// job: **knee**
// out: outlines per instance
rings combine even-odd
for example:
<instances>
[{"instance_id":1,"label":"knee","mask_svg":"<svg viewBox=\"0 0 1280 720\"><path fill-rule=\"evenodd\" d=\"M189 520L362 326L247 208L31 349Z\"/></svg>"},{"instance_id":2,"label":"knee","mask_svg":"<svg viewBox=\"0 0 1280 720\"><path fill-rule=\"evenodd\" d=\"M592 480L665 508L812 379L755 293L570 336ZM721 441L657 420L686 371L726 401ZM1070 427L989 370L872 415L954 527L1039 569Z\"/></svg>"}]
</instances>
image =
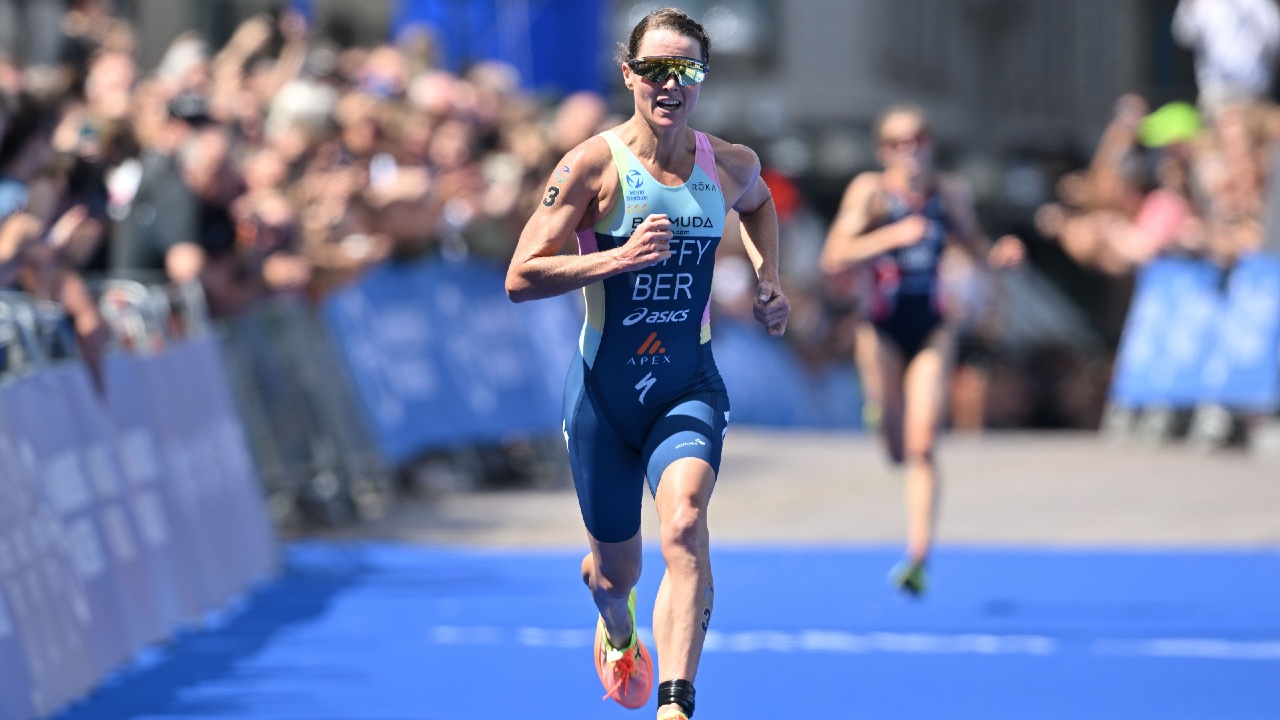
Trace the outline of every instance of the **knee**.
<instances>
[{"instance_id":1,"label":"knee","mask_svg":"<svg viewBox=\"0 0 1280 720\"><path fill-rule=\"evenodd\" d=\"M903 451L902 458L899 462L904 462L909 466L932 466L934 462L934 453L932 447L908 447Z\"/></svg>"},{"instance_id":2,"label":"knee","mask_svg":"<svg viewBox=\"0 0 1280 720\"><path fill-rule=\"evenodd\" d=\"M667 557L673 554L684 555L697 555L705 547L707 534L705 508L700 506L690 498L684 498L662 521L661 538L663 552Z\"/></svg>"},{"instance_id":3,"label":"knee","mask_svg":"<svg viewBox=\"0 0 1280 720\"><path fill-rule=\"evenodd\" d=\"M641 574L641 564L638 559L635 561L611 562L602 562L597 568L595 573L589 580L593 593L605 595L617 599L626 598L631 590L637 585Z\"/></svg>"}]
</instances>

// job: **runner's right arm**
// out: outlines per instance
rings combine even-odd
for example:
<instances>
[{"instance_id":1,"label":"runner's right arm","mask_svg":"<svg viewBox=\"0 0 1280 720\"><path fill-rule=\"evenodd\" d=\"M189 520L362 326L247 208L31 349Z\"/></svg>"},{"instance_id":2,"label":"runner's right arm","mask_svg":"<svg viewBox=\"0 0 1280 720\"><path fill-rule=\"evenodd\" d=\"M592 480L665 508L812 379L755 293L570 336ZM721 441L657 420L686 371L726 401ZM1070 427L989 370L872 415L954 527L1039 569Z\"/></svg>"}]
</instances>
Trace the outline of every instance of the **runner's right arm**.
<instances>
[{"instance_id":1,"label":"runner's right arm","mask_svg":"<svg viewBox=\"0 0 1280 720\"><path fill-rule=\"evenodd\" d=\"M868 231L875 223L874 200L880 188L880 175L876 173L863 173L855 178L847 188L836 216L829 231L820 259L822 269L828 273L836 273L882 254L917 242L924 235L928 221L919 215L911 215L897 222Z\"/></svg>"},{"instance_id":2,"label":"runner's right arm","mask_svg":"<svg viewBox=\"0 0 1280 720\"><path fill-rule=\"evenodd\" d=\"M508 296L516 302L552 297L590 285L617 274L647 268L671 257L669 242L672 236L666 215L651 215L638 227L624 246L615 249L585 254L560 254L563 247L574 238L577 231L588 229L609 211L618 194L611 183L616 183L617 175L606 141L597 137L589 140L568 153L553 172L542 200L523 230L507 273L506 288Z\"/></svg>"}]
</instances>

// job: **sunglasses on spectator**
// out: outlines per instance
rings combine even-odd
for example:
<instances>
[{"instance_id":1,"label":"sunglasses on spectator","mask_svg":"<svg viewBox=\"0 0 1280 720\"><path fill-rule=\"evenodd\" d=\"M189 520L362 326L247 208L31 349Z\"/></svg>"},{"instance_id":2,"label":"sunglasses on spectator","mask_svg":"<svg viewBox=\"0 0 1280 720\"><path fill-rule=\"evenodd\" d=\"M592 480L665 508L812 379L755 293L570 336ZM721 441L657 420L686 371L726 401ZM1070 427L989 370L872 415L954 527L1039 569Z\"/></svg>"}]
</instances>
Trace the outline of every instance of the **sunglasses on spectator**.
<instances>
[{"instance_id":1,"label":"sunglasses on spectator","mask_svg":"<svg viewBox=\"0 0 1280 720\"><path fill-rule=\"evenodd\" d=\"M884 148L891 151L897 152L905 150L912 150L928 142L930 138L928 132L922 130L907 137L882 137L879 144Z\"/></svg>"},{"instance_id":2,"label":"sunglasses on spectator","mask_svg":"<svg viewBox=\"0 0 1280 720\"><path fill-rule=\"evenodd\" d=\"M669 76L675 75L677 81L680 86L687 86L701 83L704 79L708 70L708 65L700 61L689 58L674 56L653 56L655 57L638 58L627 61L627 65L636 73L642 77L654 83L664 83Z\"/></svg>"}]
</instances>

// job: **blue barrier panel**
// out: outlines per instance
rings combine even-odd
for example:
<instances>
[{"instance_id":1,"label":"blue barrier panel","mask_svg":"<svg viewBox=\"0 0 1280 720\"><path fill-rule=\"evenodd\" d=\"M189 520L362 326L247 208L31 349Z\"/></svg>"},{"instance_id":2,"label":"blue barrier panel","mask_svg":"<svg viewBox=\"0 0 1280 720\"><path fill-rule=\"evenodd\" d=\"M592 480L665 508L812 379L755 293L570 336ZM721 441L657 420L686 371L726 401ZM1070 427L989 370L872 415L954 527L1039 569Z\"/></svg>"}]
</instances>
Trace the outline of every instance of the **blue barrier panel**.
<instances>
[{"instance_id":1,"label":"blue barrier panel","mask_svg":"<svg viewBox=\"0 0 1280 720\"><path fill-rule=\"evenodd\" d=\"M503 270L488 264L423 262L411 264L386 263L374 269L359 282L332 295L324 303L322 313L348 369L384 459L399 464L426 450L464 443L496 441L512 433L547 433L559 431L560 393L546 377L552 374L560 387L573 345L564 347L562 338L535 336L523 320L529 315L506 299ZM548 353L565 352L565 361L548 368ZM573 304L577 299L568 295L539 302Z\"/></svg>"},{"instance_id":2,"label":"blue barrier panel","mask_svg":"<svg viewBox=\"0 0 1280 720\"><path fill-rule=\"evenodd\" d=\"M170 424L164 448L170 459L170 466L185 488L184 499L190 503L191 515L200 519L193 527L197 547L201 555L204 610L209 610L219 606L241 589L242 584L235 567L240 560L238 543L241 539L233 530L233 513L229 488L217 457L217 435L210 422L213 418L207 394L208 380L200 371L200 346L185 341L169 345L163 355L156 357L152 372L160 393L152 395L153 409Z\"/></svg>"},{"instance_id":3,"label":"blue barrier panel","mask_svg":"<svg viewBox=\"0 0 1280 720\"><path fill-rule=\"evenodd\" d=\"M111 355L106 358L104 373L108 409L117 427L126 477L134 497L134 509L143 543L158 561L155 566L160 580L158 601L160 617L157 622L161 629L160 639L184 621L197 617L201 610L201 600L197 587L199 567L195 561L196 553L192 546L191 528L180 511L176 492L146 400L147 374L151 364L149 359L123 355Z\"/></svg>"},{"instance_id":4,"label":"blue barrier panel","mask_svg":"<svg viewBox=\"0 0 1280 720\"><path fill-rule=\"evenodd\" d=\"M805 408L809 390L792 357L783 343L748 325L729 321L715 321L712 325L712 350L729 395L732 424L763 424L781 427L809 425L814 420Z\"/></svg>"},{"instance_id":5,"label":"blue barrier panel","mask_svg":"<svg viewBox=\"0 0 1280 720\"><path fill-rule=\"evenodd\" d=\"M101 507L82 451L87 445L70 401L72 376L85 371L81 365L67 363L46 369L24 382L15 402L24 419L19 434L32 450L39 464L39 480L45 502L52 514L49 519L65 548L74 576L71 581L76 589L75 608L90 655L95 661L95 677L114 669L128 659L135 650L126 613L120 570L108 548L102 529Z\"/></svg>"},{"instance_id":6,"label":"blue barrier panel","mask_svg":"<svg viewBox=\"0 0 1280 720\"><path fill-rule=\"evenodd\" d=\"M90 561L82 555L90 546L74 541L62 517L79 511L89 491L75 487L72 474L56 470L65 455L58 443L62 420L50 406L57 404L49 378L36 374L4 388L1 395L20 468L17 497L10 499L22 508L22 520L10 533L9 542L19 565L13 580L6 584L21 618L19 627L29 651L34 704L38 713L48 713L87 691L97 680L99 670L86 629L92 619L91 602L77 565Z\"/></svg>"},{"instance_id":7,"label":"blue barrier panel","mask_svg":"<svg viewBox=\"0 0 1280 720\"><path fill-rule=\"evenodd\" d=\"M498 439L511 432L558 432L564 380L584 317L579 292L515 306L505 296L501 269L481 263L453 263L383 264L358 283L328 297L321 311L348 368L377 443L388 462L401 463L428 449ZM713 323L712 348L729 390L733 422L781 427L860 427L861 397L855 375L847 365L815 374L805 370L785 342L767 336L757 324L717 320Z\"/></svg>"},{"instance_id":8,"label":"blue barrier panel","mask_svg":"<svg viewBox=\"0 0 1280 720\"><path fill-rule=\"evenodd\" d=\"M270 549L270 531L257 481L243 449L228 444L231 408L225 395L219 397L218 390L227 391L225 377L219 380L222 369L216 361L217 347L211 337L173 344L161 359L170 391L163 400L174 423L173 454L189 475L202 520L203 546L208 548L208 607L219 605L243 590L256 577L261 577Z\"/></svg>"},{"instance_id":9,"label":"blue barrier panel","mask_svg":"<svg viewBox=\"0 0 1280 720\"><path fill-rule=\"evenodd\" d=\"M161 355L144 358L112 356L104 373L112 388L110 415L96 394L84 366L66 362L0 387L0 616L0 720L21 720L49 715L85 693L147 642L168 637L180 622L227 600L271 566L272 539L242 434L231 406L215 343L210 339L175 346Z\"/></svg>"},{"instance_id":10,"label":"blue barrier panel","mask_svg":"<svg viewBox=\"0 0 1280 720\"><path fill-rule=\"evenodd\" d=\"M1204 396L1206 400L1243 410L1271 411L1280 406L1280 259L1272 255L1253 255L1241 259L1233 269L1228 284L1220 321L1217 325L1217 337L1203 370Z\"/></svg>"},{"instance_id":11,"label":"blue barrier panel","mask_svg":"<svg viewBox=\"0 0 1280 720\"><path fill-rule=\"evenodd\" d=\"M0 668L4 668L0 675L0 718L7 720L25 720L35 717L35 711L31 703L32 684L24 645L17 632L14 618L9 609L11 605L5 585L3 572L0 572Z\"/></svg>"},{"instance_id":12,"label":"blue barrier panel","mask_svg":"<svg viewBox=\"0 0 1280 720\"><path fill-rule=\"evenodd\" d=\"M141 629L146 622L139 613L154 593L153 581L144 557L139 555L136 526L126 510L124 490L110 427L85 367L79 363L63 363L40 372L52 384L53 396L47 410L59 430L56 444L60 456L47 468L46 481L59 483L59 497L75 493L88 510L77 517L64 516L76 566L84 578L92 615L88 635L99 661L99 672L106 673L132 656L147 641Z\"/></svg>"},{"instance_id":13,"label":"blue barrier panel","mask_svg":"<svg viewBox=\"0 0 1280 720\"><path fill-rule=\"evenodd\" d=\"M192 384L199 395L188 404L205 424L198 430L204 440L211 443L205 451L212 454L209 464L217 470L226 489L228 514L226 526L220 532L220 539L229 545L223 552L233 557L235 562L231 570L233 589L238 592L269 575L276 567L276 548L272 525L266 509L261 484L238 413L232 402L232 392L217 342L211 335L185 342L185 361L195 380Z\"/></svg>"},{"instance_id":14,"label":"blue barrier panel","mask_svg":"<svg viewBox=\"0 0 1280 720\"><path fill-rule=\"evenodd\" d=\"M22 471L10 439L12 435L8 427L5 392L0 390L0 496L4 501L0 503L0 669L0 718L23 720L34 717L32 668L36 648L31 646L32 609L26 601L20 574L24 561L20 554L19 544L25 547L25 540L14 541L25 525L27 505L23 501L26 484L21 478Z\"/></svg>"},{"instance_id":15,"label":"blue barrier panel","mask_svg":"<svg viewBox=\"0 0 1280 720\"><path fill-rule=\"evenodd\" d=\"M163 353L144 358L145 368L143 383L149 425L155 433L168 472L181 532L187 535L185 560L193 568L188 578L194 585L196 605L191 608L193 620L222 603L230 592L226 580L217 528L223 509L215 499L192 423L192 414L201 409L188 407L192 382L183 369L184 344L169 345Z\"/></svg>"},{"instance_id":16,"label":"blue barrier panel","mask_svg":"<svg viewBox=\"0 0 1280 720\"><path fill-rule=\"evenodd\" d=\"M536 366L543 368L540 379L553 404L547 408L547 421L559 427L565 383L571 363L576 355L585 312L582 292L573 292L562 296L514 305L521 326L529 338L529 344Z\"/></svg>"},{"instance_id":17,"label":"blue barrier panel","mask_svg":"<svg viewBox=\"0 0 1280 720\"><path fill-rule=\"evenodd\" d=\"M105 543L114 564L113 572L121 579L122 605L131 651L136 651L146 644L166 637L171 628L165 626L161 603L162 588L166 580L160 558L144 540L136 517L139 495L126 479L119 451L120 438L103 402L82 366L67 365L64 379L72 416L83 444L83 453L91 484L101 504L98 513Z\"/></svg>"},{"instance_id":18,"label":"blue barrier panel","mask_svg":"<svg viewBox=\"0 0 1280 720\"><path fill-rule=\"evenodd\" d=\"M733 424L758 425L773 427L839 428L860 428L862 398L855 372L848 364L813 373L806 371L784 340L768 336L760 324L750 321L712 320L712 350L729 394Z\"/></svg>"},{"instance_id":19,"label":"blue barrier panel","mask_svg":"<svg viewBox=\"0 0 1280 720\"><path fill-rule=\"evenodd\" d=\"M1161 258L1149 264L1140 273L1119 350L1111 392L1113 399L1121 405L1139 407L1159 404L1190 408L1203 398L1202 370L1210 352L1221 311L1220 270L1205 262L1174 258Z\"/></svg>"},{"instance_id":20,"label":"blue barrier panel","mask_svg":"<svg viewBox=\"0 0 1280 720\"><path fill-rule=\"evenodd\" d=\"M561 0L554 2L511 4L495 0L403 0L393 19L393 34L398 34L408 28L425 25L431 28L445 66L458 73L479 60L500 60L516 66L525 87L554 92L603 89L602 64L602 47L612 47L603 42L604 3L594 0Z\"/></svg>"}]
</instances>

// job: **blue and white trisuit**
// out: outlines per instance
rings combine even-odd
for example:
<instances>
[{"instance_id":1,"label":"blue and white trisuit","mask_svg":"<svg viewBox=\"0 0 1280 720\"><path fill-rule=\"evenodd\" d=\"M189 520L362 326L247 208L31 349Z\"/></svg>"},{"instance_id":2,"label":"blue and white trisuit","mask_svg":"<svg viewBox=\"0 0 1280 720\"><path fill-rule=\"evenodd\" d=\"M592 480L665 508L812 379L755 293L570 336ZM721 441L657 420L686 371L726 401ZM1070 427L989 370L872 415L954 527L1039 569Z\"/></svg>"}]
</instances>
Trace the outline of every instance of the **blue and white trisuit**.
<instances>
[{"instance_id":1,"label":"blue and white trisuit","mask_svg":"<svg viewBox=\"0 0 1280 720\"><path fill-rule=\"evenodd\" d=\"M663 471L677 459L692 457L706 460L717 473L730 410L726 391L712 355L710 340L710 295L716 250L722 234L727 211L710 143L704 134L696 133L696 161L690 178L679 187L658 183L612 131L601 134L610 145L622 192L609 215L577 235L580 254L602 251L625 245L635 228L652 214L667 214L673 234L670 259L645 269L619 274L585 287L586 316L576 354L565 385L563 426L581 511L588 531L600 542L619 542L633 537L640 529L643 478L655 494Z\"/></svg>"}]
</instances>

